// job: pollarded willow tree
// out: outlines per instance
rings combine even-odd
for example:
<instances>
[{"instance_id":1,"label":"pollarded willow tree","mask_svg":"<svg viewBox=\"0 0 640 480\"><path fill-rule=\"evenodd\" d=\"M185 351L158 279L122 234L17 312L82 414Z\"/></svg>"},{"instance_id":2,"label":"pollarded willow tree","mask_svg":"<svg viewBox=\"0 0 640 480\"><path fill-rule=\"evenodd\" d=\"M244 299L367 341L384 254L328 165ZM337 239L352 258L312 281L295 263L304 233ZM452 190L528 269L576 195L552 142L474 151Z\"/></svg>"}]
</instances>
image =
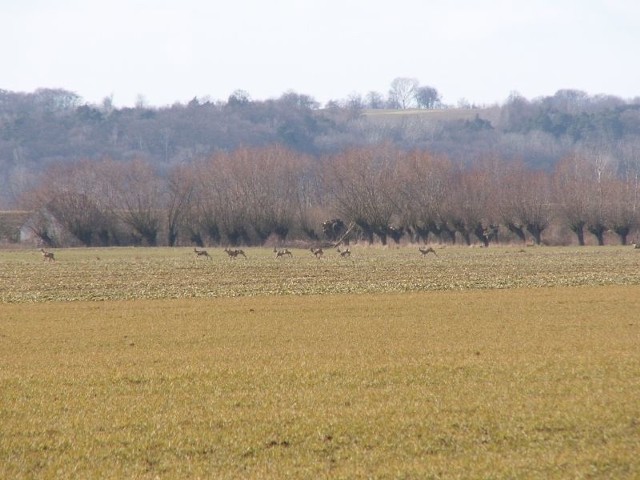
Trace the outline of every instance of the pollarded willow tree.
<instances>
[{"instance_id":1,"label":"pollarded willow tree","mask_svg":"<svg viewBox=\"0 0 640 480\"><path fill-rule=\"evenodd\" d=\"M54 223L58 225L80 243L87 246L106 245L124 240L123 230L119 225L109 202L109 186L104 180L102 164L86 160L82 160L74 162L55 164L42 172L42 177L32 189L24 193L21 202L22 207L33 211L40 220L34 233L39 236L45 244L52 245L64 242L59 238L54 238L52 232L56 230Z\"/></svg>"},{"instance_id":2,"label":"pollarded willow tree","mask_svg":"<svg viewBox=\"0 0 640 480\"><path fill-rule=\"evenodd\" d=\"M610 224L612 231L618 235L621 244L626 245L628 241L628 237L633 230L637 230L640 225L640 145L628 146L628 152L623 152L623 159L618 165L618 173L609 186L610 216ZM638 233L633 243L639 244Z\"/></svg>"},{"instance_id":3,"label":"pollarded willow tree","mask_svg":"<svg viewBox=\"0 0 640 480\"><path fill-rule=\"evenodd\" d=\"M501 211L503 219L508 228L523 240L525 239L524 232L528 232L532 237L535 244L539 245L542 241L542 234L547 228L551 222L554 211L553 206L552 187L550 175L543 171L531 171L522 167L511 170L508 176L503 178L501 201Z\"/></svg>"},{"instance_id":4,"label":"pollarded willow tree","mask_svg":"<svg viewBox=\"0 0 640 480\"><path fill-rule=\"evenodd\" d=\"M578 155L572 154L560 160L556 166L553 177L554 195L557 211L561 219L576 236L580 246L585 246L585 230L588 218L590 187L591 179L589 174L583 167L584 163Z\"/></svg>"},{"instance_id":5,"label":"pollarded willow tree","mask_svg":"<svg viewBox=\"0 0 640 480\"><path fill-rule=\"evenodd\" d=\"M245 199L250 223L260 243L264 243L271 235L275 235L279 241L284 241L295 226L298 220L299 206L301 201L300 182L305 168L306 158L282 147L275 146L270 148L241 150L234 152L232 159L236 172L240 174L238 181Z\"/></svg>"},{"instance_id":6,"label":"pollarded willow tree","mask_svg":"<svg viewBox=\"0 0 640 480\"><path fill-rule=\"evenodd\" d=\"M473 235L486 246L497 237L498 223L496 209L497 194L496 189L497 185L490 169L484 168L458 169L451 184L448 214L452 225L462 237L467 245L471 245Z\"/></svg>"},{"instance_id":7,"label":"pollarded willow tree","mask_svg":"<svg viewBox=\"0 0 640 480\"><path fill-rule=\"evenodd\" d=\"M147 160L136 159L127 162L103 161L102 170L102 181L111 186L109 202L111 210L122 222L130 227L136 242L152 246L158 245L158 236L163 223L164 211L163 198L166 191L166 186L164 180L158 176L154 168Z\"/></svg>"},{"instance_id":8,"label":"pollarded willow tree","mask_svg":"<svg viewBox=\"0 0 640 480\"><path fill-rule=\"evenodd\" d=\"M228 154L220 153L206 160L192 164L187 167L193 177L195 194L188 210L187 232L190 240L200 246L221 243L236 245L250 242L248 230L247 207L231 169L232 163L228 158Z\"/></svg>"},{"instance_id":9,"label":"pollarded willow tree","mask_svg":"<svg viewBox=\"0 0 640 480\"><path fill-rule=\"evenodd\" d=\"M414 234L416 240L426 243L430 234L439 236L444 232L450 232L447 223L448 219L446 213L449 191L454 173L454 166L450 161L444 158L434 156L425 152L414 151L400 156L398 166L399 209L402 223Z\"/></svg>"},{"instance_id":10,"label":"pollarded willow tree","mask_svg":"<svg viewBox=\"0 0 640 480\"><path fill-rule=\"evenodd\" d=\"M223 243L233 245L257 243L262 244L273 234L282 242L301 221L300 217L304 212L304 194L301 190L301 183L308 165L307 158L282 147L275 146L267 148L242 149L231 152L223 152L193 166L192 174L195 192L190 203L188 227L192 241L199 244L209 243Z\"/></svg>"},{"instance_id":11,"label":"pollarded willow tree","mask_svg":"<svg viewBox=\"0 0 640 480\"><path fill-rule=\"evenodd\" d=\"M191 170L184 165L178 165L168 172L167 177L167 189L165 193L165 216L167 224L167 245L174 246L177 244L181 230L187 229L188 225L186 221L190 207L193 201L196 190L196 177Z\"/></svg>"},{"instance_id":12,"label":"pollarded willow tree","mask_svg":"<svg viewBox=\"0 0 640 480\"><path fill-rule=\"evenodd\" d=\"M378 237L383 245L386 245L392 220L398 213L400 193L398 186L397 153L392 147L385 147L352 149L328 159L324 169L325 189L331 200L337 213L347 222L354 222L360 229L363 235L369 243L374 243L374 236Z\"/></svg>"},{"instance_id":13,"label":"pollarded willow tree","mask_svg":"<svg viewBox=\"0 0 640 480\"><path fill-rule=\"evenodd\" d=\"M627 245L628 241L628 237L634 228L638 227L638 206L635 200L636 196L636 184L634 179L628 178L626 179L614 179L610 181L608 186L609 212L609 224L612 231L619 237L621 245Z\"/></svg>"}]
</instances>

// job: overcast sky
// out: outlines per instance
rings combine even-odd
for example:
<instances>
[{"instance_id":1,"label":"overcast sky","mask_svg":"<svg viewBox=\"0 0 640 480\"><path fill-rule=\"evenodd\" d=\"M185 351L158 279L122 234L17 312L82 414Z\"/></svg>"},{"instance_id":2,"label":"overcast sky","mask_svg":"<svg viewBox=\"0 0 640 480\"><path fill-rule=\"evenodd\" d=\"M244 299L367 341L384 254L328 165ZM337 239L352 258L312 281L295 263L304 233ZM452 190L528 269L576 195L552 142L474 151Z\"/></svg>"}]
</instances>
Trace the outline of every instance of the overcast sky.
<instances>
[{"instance_id":1,"label":"overcast sky","mask_svg":"<svg viewBox=\"0 0 640 480\"><path fill-rule=\"evenodd\" d=\"M40 88L63 88L75 92L91 104L111 95L116 106L133 105L141 94L151 106L163 106L198 98L225 99L235 90L243 89L255 100L277 97L289 90L310 95L321 102L374 91L386 94L395 77L415 77L421 84L436 87L446 103L455 104L462 98L481 105L504 101L514 91L530 99L568 88L632 98L640 95L640 0L155 0L0 0L0 89L27 92Z\"/></svg>"}]
</instances>

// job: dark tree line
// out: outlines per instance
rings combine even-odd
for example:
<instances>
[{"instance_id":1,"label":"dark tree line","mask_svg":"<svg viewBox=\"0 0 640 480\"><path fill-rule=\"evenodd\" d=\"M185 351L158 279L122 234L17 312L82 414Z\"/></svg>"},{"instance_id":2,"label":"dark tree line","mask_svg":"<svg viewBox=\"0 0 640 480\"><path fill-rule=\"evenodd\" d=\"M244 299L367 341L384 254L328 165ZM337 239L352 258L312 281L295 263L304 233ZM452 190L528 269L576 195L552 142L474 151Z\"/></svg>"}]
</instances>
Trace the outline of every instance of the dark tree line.
<instances>
[{"instance_id":1,"label":"dark tree line","mask_svg":"<svg viewBox=\"0 0 640 480\"><path fill-rule=\"evenodd\" d=\"M335 242L353 226L347 241L358 240L371 243L421 242L478 243L486 246L498 242L563 243L573 241L583 246L589 234L601 246L609 237L625 245L638 230L640 219L640 164L621 165L608 154L577 150L559 160L552 171L533 169L523 163L488 157L469 166L419 150L406 151L389 144L361 147L318 158L281 146L246 148L216 153L206 158L161 169L144 159L120 160L107 159L59 162L43 169L34 185L23 192L19 206L32 214L27 224L44 245L263 245L269 242Z\"/></svg>"}]
</instances>

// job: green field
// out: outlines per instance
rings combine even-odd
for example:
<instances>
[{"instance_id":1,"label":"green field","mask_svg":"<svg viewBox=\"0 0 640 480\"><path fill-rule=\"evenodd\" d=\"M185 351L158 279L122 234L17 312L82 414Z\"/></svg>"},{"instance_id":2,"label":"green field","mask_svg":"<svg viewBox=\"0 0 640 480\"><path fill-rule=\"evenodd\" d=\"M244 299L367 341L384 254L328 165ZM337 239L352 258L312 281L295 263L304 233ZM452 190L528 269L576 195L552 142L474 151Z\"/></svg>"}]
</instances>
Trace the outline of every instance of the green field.
<instances>
[{"instance_id":1,"label":"green field","mask_svg":"<svg viewBox=\"0 0 640 480\"><path fill-rule=\"evenodd\" d=\"M631 248L440 248L437 256L421 257L415 248L383 249L354 247L349 260L331 252L319 261L307 251L295 249L293 258L275 259L268 249L247 249L248 259L229 260L221 250L211 251L213 260L197 259L189 249L72 249L55 251L57 263L44 263L38 251L0 251L0 478L630 478L640 478L640 252Z\"/></svg>"}]
</instances>

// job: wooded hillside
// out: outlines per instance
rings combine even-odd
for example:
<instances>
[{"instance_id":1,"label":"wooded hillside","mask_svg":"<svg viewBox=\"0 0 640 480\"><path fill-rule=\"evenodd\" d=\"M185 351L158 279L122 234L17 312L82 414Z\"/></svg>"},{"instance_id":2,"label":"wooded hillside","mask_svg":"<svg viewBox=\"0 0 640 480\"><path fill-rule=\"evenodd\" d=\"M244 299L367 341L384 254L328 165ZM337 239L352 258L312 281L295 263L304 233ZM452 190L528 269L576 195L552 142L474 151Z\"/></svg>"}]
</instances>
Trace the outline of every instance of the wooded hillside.
<instances>
[{"instance_id":1,"label":"wooded hillside","mask_svg":"<svg viewBox=\"0 0 640 480\"><path fill-rule=\"evenodd\" d=\"M640 151L640 99L629 101L609 96L589 96L580 91L564 90L553 96L529 100L513 94L503 105L483 108L447 108L436 102L413 103L409 106L428 105L430 109L401 109L401 103L370 94L365 98L355 95L346 100L330 102L322 108L311 96L289 92L276 99L253 102L245 92L237 92L224 101L194 99L189 103L156 108L141 104L134 108L115 108L108 97L99 105L86 104L72 91L43 89L32 93L0 92L0 207L6 207L30 182L33 174L54 163L85 159L147 160L162 171L171 166L205 158L220 151L232 151L240 147L262 147L277 144L315 157L340 152L349 148L390 143L404 150L416 149L444 155L455 162L468 165L488 156L509 160L520 160L530 167L548 169L570 152L580 150L609 155L617 162L636 162Z\"/></svg>"}]
</instances>

